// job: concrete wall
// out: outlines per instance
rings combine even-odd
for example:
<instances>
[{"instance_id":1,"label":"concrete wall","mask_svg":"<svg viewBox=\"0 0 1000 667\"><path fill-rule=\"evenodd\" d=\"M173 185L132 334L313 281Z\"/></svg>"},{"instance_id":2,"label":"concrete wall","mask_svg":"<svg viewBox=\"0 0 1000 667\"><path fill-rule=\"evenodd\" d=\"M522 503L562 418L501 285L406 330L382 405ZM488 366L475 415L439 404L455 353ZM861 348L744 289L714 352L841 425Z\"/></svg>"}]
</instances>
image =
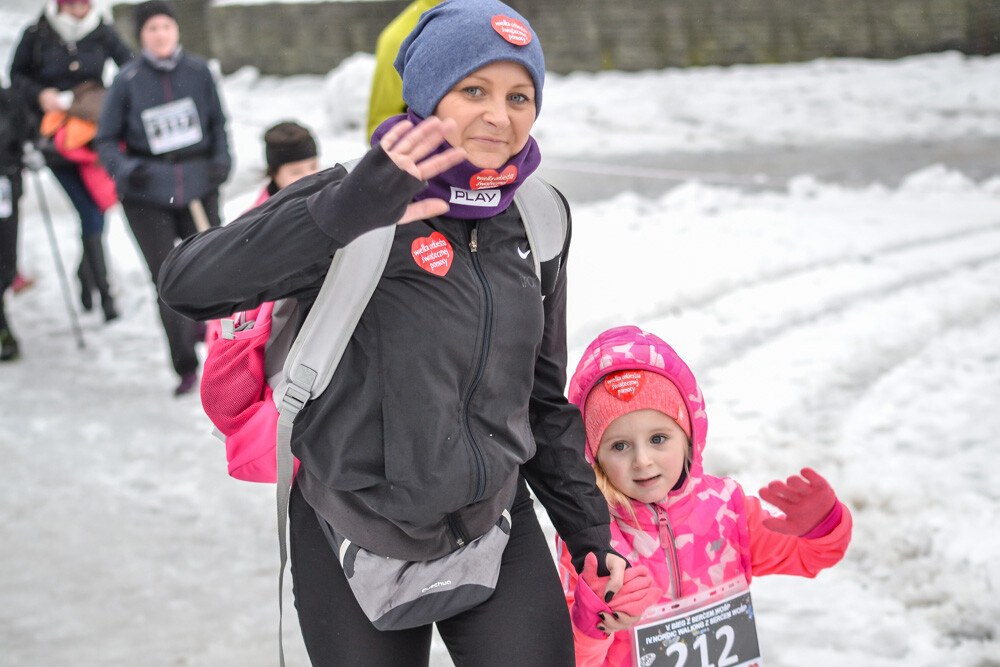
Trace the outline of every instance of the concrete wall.
<instances>
[{"instance_id":1,"label":"concrete wall","mask_svg":"<svg viewBox=\"0 0 1000 667\"><path fill-rule=\"evenodd\" d=\"M508 0L508 4L530 19L544 46L548 70L561 73L607 69L636 70L679 66L800 61L832 56L887 58L951 49L983 55L1000 51L1000 0ZM380 29L408 4L406 0L210 6L209 0L174 0L182 13L182 37L188 50L217 58L227 74L247 64L257 67L265 74L326 73L356 51L372 52ZM114 8L123 33L131 36L131 6L121 5ZM202 25L192 26L199 16L205 17Z\"/></svg>"}]
</instances>

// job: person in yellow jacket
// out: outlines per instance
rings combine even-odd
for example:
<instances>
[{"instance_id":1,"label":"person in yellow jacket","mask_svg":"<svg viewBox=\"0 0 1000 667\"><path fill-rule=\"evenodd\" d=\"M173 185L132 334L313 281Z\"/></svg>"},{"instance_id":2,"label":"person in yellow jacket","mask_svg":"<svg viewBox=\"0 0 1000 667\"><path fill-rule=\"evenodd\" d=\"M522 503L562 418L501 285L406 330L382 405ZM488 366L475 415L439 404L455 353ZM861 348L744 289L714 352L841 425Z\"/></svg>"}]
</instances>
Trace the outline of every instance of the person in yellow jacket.
<instances>
[{"instance_id":1,"label":"person in yellow jacket","mask_svg":"<svg viewBox=\"0 0 1000 667\"><path fill-rule=\"evenodd\" d=\"M414 28L423 12L438 4L443 0L415 0L384 28L376 42L376 65L373 77L370 97L367 130L369 139L380 124L389 117L405 112L407 108L402 96L402 80L393 65L402 42Z\"/></svg>"}]
</instances>

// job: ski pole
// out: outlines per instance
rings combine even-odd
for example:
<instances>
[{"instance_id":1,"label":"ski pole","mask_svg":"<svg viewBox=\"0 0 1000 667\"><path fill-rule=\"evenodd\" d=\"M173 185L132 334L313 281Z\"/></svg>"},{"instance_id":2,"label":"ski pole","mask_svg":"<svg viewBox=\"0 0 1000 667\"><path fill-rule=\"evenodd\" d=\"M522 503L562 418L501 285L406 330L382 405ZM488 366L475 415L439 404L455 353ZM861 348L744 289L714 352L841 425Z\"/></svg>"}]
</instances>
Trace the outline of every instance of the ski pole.
<instances>
[{"instance_id":1,"label":"ski pole","mask_svg":"<svg viewBox=\"0 0 1000 667\"><path fill-rule=\"evenodd\" d=\"M54 228L44 195L40 176L36 170L34 176L37 194L44 224L48 233L54 261L59 275L63 294L78 349L83 349L85 345L83 336L73 304L68 277L60 255Z\"/></svg>"}]
</instances>

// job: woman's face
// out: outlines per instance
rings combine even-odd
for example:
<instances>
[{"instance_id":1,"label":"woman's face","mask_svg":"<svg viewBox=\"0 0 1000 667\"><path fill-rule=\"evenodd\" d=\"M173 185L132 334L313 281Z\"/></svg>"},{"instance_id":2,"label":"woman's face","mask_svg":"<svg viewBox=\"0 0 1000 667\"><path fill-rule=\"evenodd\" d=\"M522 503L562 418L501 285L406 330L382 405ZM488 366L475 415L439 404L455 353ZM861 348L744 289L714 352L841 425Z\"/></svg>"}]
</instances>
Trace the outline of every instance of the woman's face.
<instances>
[{"instance_id":1,"label":"woman's face","mask_svg":"<svg viewBox=\"0 0 1000 667\"><path fill-rule=\"evenodd\" d=\"M142 47L158 58L167 58L172 54L179 43L179 27L175 20L163 14L158 14L147 20L140 32L140 40Z\"/></svg>"},{"instance_id":2,"label":"woman's face","mask_svg":"<svg viewBox=\"0 0 1000 667\"><path fill-rule=\"evenodd\" d=\"M468 75L454 86L439 102L434 115L442 119L453 119L457 126L445 137L450 145L466 149L468 161L477 167L497 169L505 164L526 145L536 116L535 93L534 83L525 66L509 61L500 61L485 66Z\"/></svg>"},{"instance_id":3,"label":"woman's face","mask_svg":"<svg viewBox=\"0 0 1000 667\"><path fill-rule=\"evenodd\" d=\"M89 0L78 0L73 2L65 3L59 6L59 12L68 14L79 20L84 18L88 14L91 9L91 4Z\"/></svg>"}]
</instances>

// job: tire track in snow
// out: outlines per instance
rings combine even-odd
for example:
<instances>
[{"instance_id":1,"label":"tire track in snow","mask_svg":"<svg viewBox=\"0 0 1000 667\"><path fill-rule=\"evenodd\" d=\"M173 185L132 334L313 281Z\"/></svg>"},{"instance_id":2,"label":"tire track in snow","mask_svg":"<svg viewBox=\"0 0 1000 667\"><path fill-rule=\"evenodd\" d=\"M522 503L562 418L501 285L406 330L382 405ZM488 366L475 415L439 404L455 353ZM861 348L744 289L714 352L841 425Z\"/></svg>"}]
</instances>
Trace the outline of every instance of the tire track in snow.
<instances>
[{"instance_id":1,"label":"tire track in snow","mask_svg":"<svg viewBox=\"0 0 1000 667\"><path fill-rule=\"evenodd\" d=\"M750 312L749 320L739 325L743 330L727 333L699 358L700 363L712 367L723 366L743 357L754 348L797 327L812 326L826 318L841 314L866 302L891 299L895 294L946 279L957 274L1000 262L1000 223L984 227L962 230L930 239L915 239L892 244L870 251L773 273L761 280L725 291L691 305L672 310L671 315L682 319L694 314L705 316L708 321L699 328L704 331L726 330L725 322L732 319L732 312ZM928 262L949 246L955 259L951 262ZM655 319L657 314L645 314L641 320ZM850 280L845 280L845 272L851 272ZM892 277L881 275L896 272Z\"/></svg>"}]
</instances>

